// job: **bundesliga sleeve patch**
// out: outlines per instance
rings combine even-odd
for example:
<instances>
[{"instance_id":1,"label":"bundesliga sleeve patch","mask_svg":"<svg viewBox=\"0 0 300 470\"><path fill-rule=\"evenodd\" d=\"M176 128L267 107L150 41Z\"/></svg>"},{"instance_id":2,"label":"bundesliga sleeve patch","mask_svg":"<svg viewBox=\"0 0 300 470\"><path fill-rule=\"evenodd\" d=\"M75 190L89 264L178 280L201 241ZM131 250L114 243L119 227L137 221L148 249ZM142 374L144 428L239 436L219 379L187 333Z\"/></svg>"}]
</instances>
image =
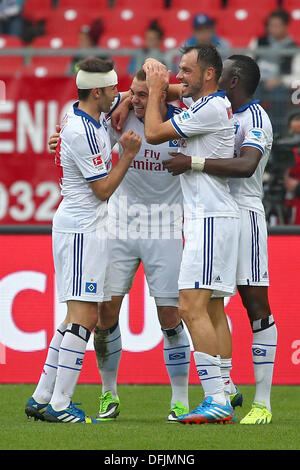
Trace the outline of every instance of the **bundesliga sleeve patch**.
<instances>
[{"instance_id":1,"label":"bundesliga sleeve patch","mask_svg":"<svg viewBox=\"0 0 300 470\"><path fill-rule=\"evenodd\" d=\"M93 163L95 167L100 167L98 166L103 165L103 162L101 156L98 156L93 158Z\"/></svg>"},{"instance_id":2,"label":"bundesliga sleeve patch","mask_svg":"<svg viewBox=\"0 0 300 470\"><path fill-rule=\"evenodd\" d=\"M179 123L185 122L186 121L192 118L192 116L188 110L184 110L183 112L177 115L176 116L177 120L178 118Z\"/></svg>"}]
</instances>

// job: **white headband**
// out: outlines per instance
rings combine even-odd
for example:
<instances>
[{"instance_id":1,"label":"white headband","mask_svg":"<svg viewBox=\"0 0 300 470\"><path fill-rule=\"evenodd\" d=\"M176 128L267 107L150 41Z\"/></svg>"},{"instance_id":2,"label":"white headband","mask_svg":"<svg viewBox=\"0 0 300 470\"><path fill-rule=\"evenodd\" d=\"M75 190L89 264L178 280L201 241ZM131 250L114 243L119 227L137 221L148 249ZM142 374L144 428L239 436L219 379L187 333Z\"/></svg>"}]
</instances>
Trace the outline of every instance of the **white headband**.
<instances>
[{"instance_id":1,"label":"white headband","mask_svg":"<svg viewBox=\"0 0 300 470\"><path fill-rule=\"evenodd\" d=\"M112 71L102 73L100 72L90 72L79 70L76 77L76 84L78 89L84 89L103 88L109 86L115 86L118 82L118 78L115 70L110 70Z\"/></svg>"}]
</instances>

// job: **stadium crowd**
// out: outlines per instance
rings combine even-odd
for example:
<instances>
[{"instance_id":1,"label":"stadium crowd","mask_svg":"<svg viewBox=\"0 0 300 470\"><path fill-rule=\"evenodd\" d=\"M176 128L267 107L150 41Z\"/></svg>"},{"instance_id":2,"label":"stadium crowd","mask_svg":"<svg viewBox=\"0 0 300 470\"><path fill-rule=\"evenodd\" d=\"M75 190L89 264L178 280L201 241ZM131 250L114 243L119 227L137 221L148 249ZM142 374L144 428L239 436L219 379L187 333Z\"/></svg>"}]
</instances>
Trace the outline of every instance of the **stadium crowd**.
<instances>
[{"instance_id":1,"label":"stadium crowd","mask_svg":"<svg viewBox=\"0 0 300 470\"><path fill-rule=\"evenodd\" d=\"M275 147L265 173L265 201L268 220L272 224L272 216L277 217L276 208L279 202L283 209L282 220L284 224L300 224L300 208L299 186L300 182L298 128L293 125L297 117L299 101L297 91L300 72L300 53L296 52L300 44L300 0L267 0L263 2L239 0L202 0L197 2L178 0L148 0L141 2L126 0L85 0L83 9L81 0L0 0L0 63L1 77L29 75L70 76L76 74L78 61L85 57L91 48L99 50L98 57L113 58L118 75L134 75L148 57L154 57L166 64L174 74L178 67L181 45L195 45L201 43L210 43L216 46L224 59L235 49L242 49L258 61L262 79L256 95L270 116L273 125ZM6 50L10 48L22 48L25 53L19 56L10 56ZM77 50L76 54L60 54L59 58L54 54L63 48ZM52 55L33 54L39 48L52 49ZM290 158L284 158L285 154L289 155L294 154L292 167Z\"/></svg>"}]
</instances>

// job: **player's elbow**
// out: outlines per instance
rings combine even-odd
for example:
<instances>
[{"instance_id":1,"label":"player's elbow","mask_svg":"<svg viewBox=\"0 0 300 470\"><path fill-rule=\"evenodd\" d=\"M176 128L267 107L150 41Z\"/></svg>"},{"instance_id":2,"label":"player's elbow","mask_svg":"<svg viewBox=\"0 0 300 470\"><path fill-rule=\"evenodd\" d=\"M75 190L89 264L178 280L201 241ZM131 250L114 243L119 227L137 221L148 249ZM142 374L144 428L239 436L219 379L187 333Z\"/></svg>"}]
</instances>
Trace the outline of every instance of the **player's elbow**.
<instances>
[{"instance_id":1,"label":"player's elbow","mask_svg":"<svg viewBox=\"0 0 300 470\"><path fill-rule=\"evenodd\" d=\"M147 143L154 145L160 144L162 142L159 138L158 134L150 131L150 130L145 129L145 136Z\"/></svg>"},{"instance_id":2,"label":"player's elbow","mask_svg":"<svg viewBox=\"0 0 300 470\"><path fill-rule=\"evenodd\" d=\"M244 166L240 168L240 173L239 177L244 178L249 178L254 174L256 167L255 165L251 164L244 164Z\"/></svg>"},{"instance_id":3,"label":"player's elbow","mask_svg":"<svg viewBox=\"0 0 300 470\"><path fill-rule=\"evenodd\" d=\"M100 183L100 181L94 182L91 184L93 192L96 198L102 201L104 201L108 200L111 195L111 192L107 183L107 182L102 180Z\"/></svg>"},{"instance_id":4,"label":"player's elbow","mask_svg":"<svg viewBox=\"0 0 300 470\"><path fill-rule=\"evenodd\" d=\"M241 171L239 175L240 178L249 178L253 175L254 171L255 170L250 169L246 169L242 171Z\"/></svg>"},{"instance_id":5,"label":"player's elbow","mask_svg":"<svg viewBox=\"0 0 300 470\"><path fill-rule=\"evenodd\" d=\"M151 135L147 135L146 133L146 139L147 143L154 145L157 145L155 144L159 143L155 137L156 136Z\"/></svg>"},{"instance_id":6,"label":"player's elbow","mask_svg":"<svg viewBox=\"0 0 300 470\"><path fill-rule=\"evenodd\" d=\"M109 199L110 195L108 191L102 190L100 191L94 191L95 196L101 201L107 201Z\"/></svg>"}]
</instances>

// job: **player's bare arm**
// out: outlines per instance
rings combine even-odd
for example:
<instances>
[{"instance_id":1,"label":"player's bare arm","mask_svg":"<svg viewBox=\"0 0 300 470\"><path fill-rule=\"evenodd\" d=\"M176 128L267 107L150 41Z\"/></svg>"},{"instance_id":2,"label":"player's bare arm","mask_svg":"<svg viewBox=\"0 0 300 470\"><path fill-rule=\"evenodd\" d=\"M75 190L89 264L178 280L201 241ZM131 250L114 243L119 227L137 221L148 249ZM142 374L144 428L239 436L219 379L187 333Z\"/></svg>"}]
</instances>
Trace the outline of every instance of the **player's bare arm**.
<instances>
[{"instance_id":1,"label":"player's bare arm","mask_svg":"<svg viewBox=\"0 0 300 470\"><path fill-rule=\"evenodd\" d=\"M130 95L123 99L123 100L116 108L112 113L111 116L111 124L114 129L119 132L121 132L123 128L123 126L128 116L130 109L132 109L131 99Z\"/></svg>"},{"instance_id":2,"label":"player's bare arm","mask_svg":"<svg viewBox=\"0 0 300 470\"><path fill-rule=\"evenodd\" d=\"M105 178L94 181L89 183L91 186L93 191L97 198L103 201L107 200L113 193L120 184L128 169L132 161L139 150L141 145L141 137L134 133L133 131L129 130L120 137L119 143L123 146L124 151L121 157L116 165Z\"/></svg>"},{"instance_id":3,"label":"player's bare arm","mask_svg":"<svg viewBox=\"0 0 300 470\"><path fill-rule=\"evenodd\" d=\"M241 149L240 158L218 159L205 159L203 172L217 176L225 176L233 178L248 178L252 176L256 169L262 156L262 152L257 148L246 146ZM169 154L174 158L162 161L164 166L168 172L175 176L183 173L192 168L192 157L179 153L170 152Z\"/></svg>"},{"instance_id":4,"label":"player's bare arm","mask_svg":"<svg viewBox=\"0 0 300 470\"><path fill-rule=\"evenodd\" d=\"M145 117L145 134L147 142L153 144L159 144L168 140L175 139L181 136L175 131L175 130L170 121L163 122L160 110L160 106L161 94L165 89L169 82L169 75L167 70L159 64L155 64L153 63L147 67L146 77L147 76L146 82L149 92L149 97Z\"/></svg>"}]
</instances>

